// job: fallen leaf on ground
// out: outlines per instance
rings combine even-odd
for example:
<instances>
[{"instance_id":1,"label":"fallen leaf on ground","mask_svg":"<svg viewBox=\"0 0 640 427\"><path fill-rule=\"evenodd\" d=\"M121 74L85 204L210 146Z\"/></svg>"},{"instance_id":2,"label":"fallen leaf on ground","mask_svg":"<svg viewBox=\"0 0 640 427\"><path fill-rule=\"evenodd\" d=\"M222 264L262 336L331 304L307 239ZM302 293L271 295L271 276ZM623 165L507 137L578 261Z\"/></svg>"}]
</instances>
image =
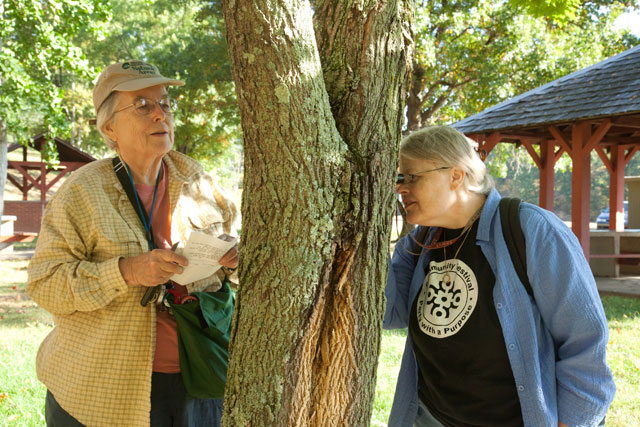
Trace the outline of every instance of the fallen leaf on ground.
<instances>
[{"instance_id":1,"label":"fallen leaf on ground","mask_svg":"<svg viewBox=\"0 0 640 427\"><path fill-rule=\"evenodd\" d=\"M1 393L0 394L0 402L8 397L8 394L5 392Z\"/></svg>"}]
</instances>

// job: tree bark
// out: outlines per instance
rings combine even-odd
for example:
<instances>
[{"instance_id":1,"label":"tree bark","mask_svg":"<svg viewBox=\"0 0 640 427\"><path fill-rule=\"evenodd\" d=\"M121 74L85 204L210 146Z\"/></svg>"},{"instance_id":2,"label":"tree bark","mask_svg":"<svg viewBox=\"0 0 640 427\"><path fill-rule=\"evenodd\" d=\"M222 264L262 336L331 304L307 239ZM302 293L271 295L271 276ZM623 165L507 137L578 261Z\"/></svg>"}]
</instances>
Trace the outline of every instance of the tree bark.
<instances>
[{"instance_id":1,"label":"tree bark","mask_svg":"<svg viewBox=\"0 0 640 427\"><path fill-rule=\"evenodd\" d=\"M407 125L407 131L414 131L420 129L422 126L422 111L424 104L426 95L422 95L423 90L425 69L421 64L415 62L413 65L407 98L407 111L406 115Z\"/></svg>"},{"instance_id":2,"label":"tree bark","mask_svg":"<svg viewBox=\"0 0 640 427\"><path fill-rule=\"evenodd\" d=\"M244 138L245 171L242 210L243 217L239 292L234 319L223 423L228 426L367 426L370 420L384 304L390 222L393 209L393 179L401 128L410 39L406 2L315 1L313 13L308 1L227 1L223 3L231 61L241 113Z\"/></svg>"}]
</instances>

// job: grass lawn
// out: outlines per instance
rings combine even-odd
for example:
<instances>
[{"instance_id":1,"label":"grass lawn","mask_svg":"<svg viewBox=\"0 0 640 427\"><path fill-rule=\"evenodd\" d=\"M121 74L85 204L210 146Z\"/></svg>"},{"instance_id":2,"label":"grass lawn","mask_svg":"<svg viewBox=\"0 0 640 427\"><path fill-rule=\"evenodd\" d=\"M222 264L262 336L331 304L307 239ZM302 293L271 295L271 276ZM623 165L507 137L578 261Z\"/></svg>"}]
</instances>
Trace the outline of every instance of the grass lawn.
<instances>
[{"instance_id":1,"label":"grass lawn","mask_svg":"<svg viewBox=\"0 0 640 427\"><path fill-rule=\"evenodd\" d=\"M35 373L35 356L40 342L53 327L50 315L30 301L25 291L27 261L4 261L0 262L0 353L0 426L44 426L44 404L45 388L37 379ZM617 394L607 416L607 427L640 426L640 300L607 296L602 299L610 326L610 338L608 346L608 360L617 383ZM390 409L406 335L405 331L385 331L383 335L382 348L378 370L378 380L371 426L385 426Z\"/></svg>"},{"instance_id":2,"label":"grass lawn","mask_svg":"<svg viewBox=\"0 0 640 427\"><path fill-rule=\"evenodd\" d=\"M39 344L53 327L51 316L32 302L26 294L25 285L27 278L26 267L27 261L13 261L1 260L0 266L0 426L44 426L44 400L46 389L36 378L35 369L35 357Z\"/></svg>"}]
</instances>

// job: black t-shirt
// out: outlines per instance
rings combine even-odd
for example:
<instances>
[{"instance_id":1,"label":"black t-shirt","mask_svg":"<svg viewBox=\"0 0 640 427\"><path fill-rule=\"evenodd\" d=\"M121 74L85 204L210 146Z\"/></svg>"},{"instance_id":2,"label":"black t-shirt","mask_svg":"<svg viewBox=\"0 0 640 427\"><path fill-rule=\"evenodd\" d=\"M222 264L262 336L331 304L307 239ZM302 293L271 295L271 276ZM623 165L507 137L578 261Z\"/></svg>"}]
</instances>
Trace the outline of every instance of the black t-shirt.
<instances>
[{"instance_id":1,"label":"black t-shirt","mask_svg":"<svg viewBox=\"0 0 640 427\"><path fill-rule=\"evenodd\" d=\"M477 220L464 241L465 235L450 246L443 249L432 249L423 286L412 305L409 323L409 331L413 344L419 370L418 385L418 395L436 419L447 427L478 426L522 426L523 422L515 382L510 366L500 323L494 307L492 294L496 278L479 246L475 244L478 225ZM439 241L444 241L459 235L462 230L445 230ZM453 259L459 247L459 254Z\"/></svg>"}]
</instances>

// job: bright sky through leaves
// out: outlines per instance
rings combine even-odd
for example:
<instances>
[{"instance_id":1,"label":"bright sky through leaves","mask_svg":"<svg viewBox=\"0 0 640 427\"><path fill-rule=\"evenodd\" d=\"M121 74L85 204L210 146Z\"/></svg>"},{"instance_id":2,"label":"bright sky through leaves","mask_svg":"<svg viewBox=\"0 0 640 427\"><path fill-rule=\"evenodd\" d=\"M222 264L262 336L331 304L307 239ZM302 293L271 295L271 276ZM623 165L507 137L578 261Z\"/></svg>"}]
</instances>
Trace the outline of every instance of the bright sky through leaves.
<instances>
[{"instance_id":1,"label":"bright sky through leaves","mask_svg":"<svg viewBox=\"0 0 640 427\"><path fill-rule=\"evenodd\" d=\"M634 12L625 13L620 16L616 21L616 25L622 28L627 28L636 36L640 37L640 11L632 11Z\"/></svg>"}]
</instances>

